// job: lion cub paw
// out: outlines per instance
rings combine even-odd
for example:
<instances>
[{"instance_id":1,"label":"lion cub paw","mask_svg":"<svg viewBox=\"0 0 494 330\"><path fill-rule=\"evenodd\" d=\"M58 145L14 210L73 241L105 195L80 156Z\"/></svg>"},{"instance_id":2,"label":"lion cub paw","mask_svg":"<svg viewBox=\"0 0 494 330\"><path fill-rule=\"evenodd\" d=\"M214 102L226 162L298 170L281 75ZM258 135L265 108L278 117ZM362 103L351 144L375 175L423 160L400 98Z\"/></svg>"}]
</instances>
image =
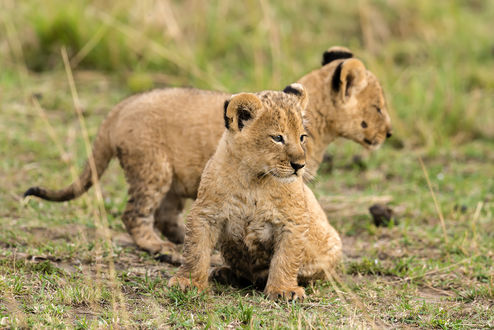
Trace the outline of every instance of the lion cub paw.
<instances>
[{"instance_id":1,"label":"lion cub paw","mask_svg":"<svg viewBox=\"0 0 494 330\"><path fill-rule=\"evenodd\" d=\"M199 291L204 291L207 287L207 283L199 283L195 281L188 277L178 276L180 275L175 275L170 279L168 283L168 287L178 286L182 291L196 287Z\"/></svg>"},{"instance_id":2,"label":"lion cub paw","mask_svg":"<svg viewBox=\"0 0 494 330\"><path fill-rule=\"evenodd\" d=\"M163 250L154 255L155 260L162 262L164 262L175 266L179 266L183 264L183 258L180 254L173 252L163 251Z\"/></svg>"},{"instance_id":3,"label":"lion cub paw","mask_svg":"<svg viewBox=\"0 0 494 330\"><path fill-rule=\"evenodd\" d=\"M266 296L271 300L275 300L282 299L288 301L296 300L303 301L306 297L304 288L299 286L288 288L283 288L268 286L266 286L265 291Z\"/></svg>"},{"instance_id":4,"label":"lion cub paw","mask_svg":"<svg viewBox=\"0 0 494 330\"><path fill-rule=\"evenodd\" d=\"M139 227L131 229L131 236L134 241L139 248L147 251L152 254L157 253L165 254L175 252L177 248L176 245L168 241L164 241L153 231L146 227Z\"/></svg>"}]
</instances>

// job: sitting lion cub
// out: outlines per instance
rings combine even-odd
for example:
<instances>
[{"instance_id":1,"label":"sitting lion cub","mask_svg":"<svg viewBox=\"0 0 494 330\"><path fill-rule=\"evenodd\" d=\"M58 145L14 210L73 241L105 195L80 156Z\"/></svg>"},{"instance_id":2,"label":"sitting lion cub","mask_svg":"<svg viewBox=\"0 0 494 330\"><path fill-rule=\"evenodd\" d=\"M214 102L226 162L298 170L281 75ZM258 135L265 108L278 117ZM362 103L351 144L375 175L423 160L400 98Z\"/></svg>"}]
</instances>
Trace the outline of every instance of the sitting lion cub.
<instances>
[{"instance_id":1,"label":"sitting lion cub","mask_svg":"<svg viewBox=\"0 0 494 330\"><path fill-rule=\"evenodd\" d=\"M254 283L266 283L265 292L269 298L301 299L305 297L304 289L298 285L298 281L308 281L324 277L340 259L341 241L336 231L330 226L324 213L310 189L303 182L307 135L302 120L302 114L308 102L307 94L301 84L292 84L282 92L266 91L255 94L244 93L233 96L225 106L224 116L226 128L215 153L209 161L202 175L197 198L188 216L184 249L184 263L177 273L169 282L169 286L178 285L183 289L192 285L203 291L207 286L211 252L214 247L218 246L226 263L233 273Z\"/></svg>"}]
</instances>

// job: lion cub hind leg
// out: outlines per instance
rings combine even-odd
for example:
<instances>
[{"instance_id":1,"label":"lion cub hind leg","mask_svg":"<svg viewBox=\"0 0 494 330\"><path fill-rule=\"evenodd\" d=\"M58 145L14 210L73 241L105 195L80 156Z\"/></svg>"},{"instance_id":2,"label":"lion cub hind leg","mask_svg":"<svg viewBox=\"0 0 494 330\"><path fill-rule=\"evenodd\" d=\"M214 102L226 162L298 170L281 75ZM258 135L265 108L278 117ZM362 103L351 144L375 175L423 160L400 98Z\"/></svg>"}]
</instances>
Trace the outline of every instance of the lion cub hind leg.
<instances>
[{"instance_id":1,"label":"lion cub hind leg","mask_svg":"<svg viewBox=\"0 0 494 330\"><path fill-rule=\"evenodd\" d=\"M185 231L184 220L183 222L182 212L184 208L184 199L178 196L171 191L170 190L162 200L159 207L156 211L154 216L155 220L155 225L158 230L173 243L180 244L184 242Z\"/></svg>"},{"instance_id":2,"label":"lion cub hind leg","mask_svg":"<svg viewBox=\"0 0 494 330\"><path fill-rule=\"evenodd\" d=\"M315 221L307 235L306 246L306 257L303 264L300 269L298 279L300 283L307 284L315 281L316 280L328 280L339 263L341 259L342 247L341 239L336 231L327 221L324 216L324 226L319 225Z\"/></svg>"},{"instance_id":3,"label":"lion cub hind leg","mask_svg":"<svg viewBox=\"0 0 494 330\"><path fill-rule=\"evenodd\" d=\"M176 251L176 247L173 243L163 241L154 230L154 212L158 207L161 200L168 190L171 184L172 176L171 168L164 155L144 153L144 152L139 153L134 150L132 154L124 154L120 152L119 156L121 164L124 170L129 186L128 194L129 198L122 218L127 230L138 247L151 253L159 253L168 256L165 260L171 263L180 263L180 257Z\"/></svg>"}]
</instances>

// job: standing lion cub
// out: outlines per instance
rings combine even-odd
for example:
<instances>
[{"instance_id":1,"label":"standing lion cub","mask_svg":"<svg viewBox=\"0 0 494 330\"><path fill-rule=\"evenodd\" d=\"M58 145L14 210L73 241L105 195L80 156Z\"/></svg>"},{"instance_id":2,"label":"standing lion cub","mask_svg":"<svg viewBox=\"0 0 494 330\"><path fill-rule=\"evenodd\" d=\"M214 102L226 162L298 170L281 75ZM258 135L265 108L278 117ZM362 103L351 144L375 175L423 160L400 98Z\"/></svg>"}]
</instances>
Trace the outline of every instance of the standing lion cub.
<instances>
[{"instance_id":1,"label":"standing lion cub","mask_svg":"<svg viewBox=\"0 0 494 330\"><path fill-rule=\"evenodd\" d=\"M183 289L194 286L203 291L207 286L211 251L217 245L231 273L257 284L265 283L265 293L269 298L304 299L305 291L297 282L324 278L340 259L341 251L341 242L338 234L329 224L325 215L312 192L303 182L305 166L307 133L303 125L302 114L307 104L307 94L301 84L292 84L282 92L267 91L254 94L244 93L234 96L225 107L224 117L226 129L213 156L208 162L202 175L197 198L187 218L184 251L184 262L175 276L170 279L169 286L178 285Z\"/></svg>"},{"instance_id":2,"label":"standing lion cub","mask_svg":"<svg viewBox=\"0 0 494 330\"><path fill-rule=\"evenodd\" d=\"M159 229L171 242L182 243L184 236L184 226L180 216L183 209L185 198L195 198L204 166L215 150L223 131L223 120L220 115L225 101L231 94L193 89L170 88L157 90L129 97L114 108L102 124L94 141L92 154L94 158L97 178L102 175L112 158L117 157L124 171L129 188L128 193L129 197L122 219L128 232L139 247L153 253L173 254L175 245L167 241L163 241L154 229ZM376 149L391 133L390 120L381 86L375 76L347 49L340 47L332 47L323 54L322 67L307 74L298 81L307 89L310 100L306 113L307 143L307 173L314 175L321 162L328 144L338 137L350 139L370 149ZM33 195L50 201L67 201L80 196L92 186L93 175L87 163L78 180L63 189L53 190L40 187L32 187L25 192L25 196Z\"/></svg>"}]
</instances>

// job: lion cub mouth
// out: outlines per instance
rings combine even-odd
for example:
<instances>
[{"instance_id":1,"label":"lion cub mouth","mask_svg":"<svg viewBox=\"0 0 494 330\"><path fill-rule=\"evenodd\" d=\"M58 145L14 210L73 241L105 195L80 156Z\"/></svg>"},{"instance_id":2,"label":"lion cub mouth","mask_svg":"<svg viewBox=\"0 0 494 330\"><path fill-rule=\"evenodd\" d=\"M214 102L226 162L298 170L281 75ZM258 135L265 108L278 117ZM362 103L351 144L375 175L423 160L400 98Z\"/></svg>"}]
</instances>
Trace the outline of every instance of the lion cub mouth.
<instances>
[{"instance_id":1,"label":"lion cub mouth","mask_svg":"<svg viewBox=\"0 0 494 330\"><path fill-rule=\"evenodd\" d=\"M379 149L382 144L382 141L380 141L377 139L376 139L372 141L364 137L363 142L359 143L364 146L366 149L374 151L375 150Z\"/></svg>"},{"instance_id":2,"label":"lion cub mouth","mask_svg":"<svg viewBox=\"0 0 494 330\"><path fill-rule=\"evenodd\" d=\"M299 177L303 177L306 172L303 170L293 171L287 172L289 171L281 171L274 169L270 169L272 170L267 170L258 174L257 177L258 179L262 179L268 176L270 176L283 183L289 183L294 181Z\"/></svg>"},{"instance_id":3,"label":"lion cub mouth","mask_svg":"<svg viewBox=\"0 0 494 330\"><path fill-rule=\"evenodd\" d=\"M282 183L290 183L295 181L298 177L298 175L294 174L286 177L273 176L277 179L276 180Z\"/></svg>"},{"instance_id":4,"label":"lion cub mouth","mask_svg":"<svg viewBox=\"0 0 494 330\"><path fill-rule=\"evenodd\" d=\"M271 175L279 181L285 183L289 183L295 181L298 177L302 175L301 171L294 171L285 175L275 172L270 172Z\"/></svg>"}]
</instances>

